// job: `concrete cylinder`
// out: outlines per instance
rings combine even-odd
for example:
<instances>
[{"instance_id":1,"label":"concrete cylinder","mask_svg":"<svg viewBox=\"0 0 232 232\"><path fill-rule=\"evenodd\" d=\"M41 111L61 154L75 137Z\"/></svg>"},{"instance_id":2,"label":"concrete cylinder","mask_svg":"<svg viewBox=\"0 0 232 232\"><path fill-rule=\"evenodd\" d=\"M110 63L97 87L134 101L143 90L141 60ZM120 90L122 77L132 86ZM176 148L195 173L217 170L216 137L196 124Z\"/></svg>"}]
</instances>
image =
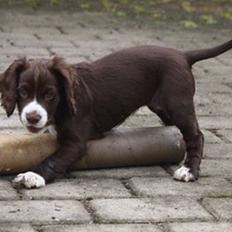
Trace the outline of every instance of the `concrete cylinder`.
<instances>
[{"instance_id":1,"label":"concrete cylinder","mask_svg":"<svg viewBox=\"0 0 232 232\"><path fill-rule=\"evenodd\" d=\"M87 145L87 154L70 168L73 170L93 169L106 168L111 168L133 166L158 165L167 164L176 164L183 160L185 153L185 145L181 132L175 127L152 127L148 128L144 128L117 130L107 133L105 137L101 139L89 141ZM48 134L41 134L37 135L29 134L18 134L0 134L0 174L15 174L33 169L36 166L58 149L59 146L54 137Z\"/></svg>"}]
</instances>

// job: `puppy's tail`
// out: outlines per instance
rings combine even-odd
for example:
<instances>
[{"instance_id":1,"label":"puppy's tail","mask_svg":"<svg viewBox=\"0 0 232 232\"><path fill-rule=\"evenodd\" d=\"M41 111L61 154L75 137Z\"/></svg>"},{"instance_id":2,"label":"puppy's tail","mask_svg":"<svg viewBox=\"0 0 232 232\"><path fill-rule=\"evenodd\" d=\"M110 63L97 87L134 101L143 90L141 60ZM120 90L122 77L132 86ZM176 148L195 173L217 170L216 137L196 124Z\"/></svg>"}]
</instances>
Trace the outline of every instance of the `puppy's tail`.
<instances>
[{"instance_id":1,"label":"puppy's tail","mask_svg":"<svg viewBox=\"0 0 232 232\"><path fill-rule=\"evenodd\" d=\"M194 50L190 51L186 51L185 54L187 57L187 58L189 65L192 65L197 62L201 60L212 58L217 56L231 49L232 49L232 40L229 41L221 45L217 46L213 48L208 49Z\"/></svg>"}]
</instances>

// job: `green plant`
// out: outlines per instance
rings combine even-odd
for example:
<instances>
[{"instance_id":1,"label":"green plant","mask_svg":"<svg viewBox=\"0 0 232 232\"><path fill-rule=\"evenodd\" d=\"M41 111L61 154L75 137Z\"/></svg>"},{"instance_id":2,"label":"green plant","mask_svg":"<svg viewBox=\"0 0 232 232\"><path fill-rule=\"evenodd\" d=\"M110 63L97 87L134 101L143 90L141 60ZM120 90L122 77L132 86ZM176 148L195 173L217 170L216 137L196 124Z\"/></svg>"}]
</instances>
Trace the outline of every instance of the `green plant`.
<instances>
[{"instance_id":1,"label":"green plant","mask_svg":"<svg viewBox=\"0 0 232 232\"><path fill-rule=\"evenodd\" d=\"M23 0L32 7L35 8L41 5L45 2L48 2L52 5L58 5L60 4L62 0L50 0L46 1L40 0Z\"/></svg>"}]
</instances>

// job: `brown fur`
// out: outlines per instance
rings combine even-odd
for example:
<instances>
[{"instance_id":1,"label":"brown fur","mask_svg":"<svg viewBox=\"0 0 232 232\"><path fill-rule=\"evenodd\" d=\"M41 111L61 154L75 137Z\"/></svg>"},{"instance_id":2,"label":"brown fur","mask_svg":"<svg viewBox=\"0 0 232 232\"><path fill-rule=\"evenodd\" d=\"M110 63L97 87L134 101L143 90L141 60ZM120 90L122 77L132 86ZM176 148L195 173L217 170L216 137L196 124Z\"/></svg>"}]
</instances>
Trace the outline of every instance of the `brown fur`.
<instances>
[{"instance_id":1,"label":"brown fur","mask_svg":"<svg viewBox=\"0 0 232 232\"><path fill-rule=\"evenodd\" d=\"M140 107L146 105L152 111L157 114L166 125L175 125L182 131L187 147L187 156L185 162L185 166L189 167L197 180L203 149L203 135L199 128L195 113L193 99L195 88L194 79L191 70L191 65L197 61L215 56L232 48L232 40L227 43L211 49L183 52L172 49L152 46L147 46L125 49L109 55L91 63L81 63L74 65L69 65L59 58L55 58L51 60L35 60L27 61L23 59L15 61L6 71L3 75L4 85L2 92L2 105L6 109L7 115L11 115L17 102L19 114L24 106L36 96L41 105L47 110L49 117L49 123L55 123L61 148L33 171L40 174L48 182L54 179L57 175L65 172L71 164L85 154L87 140L100 136L122 122ZM21 87L31 84L27 91L28 99L22 99L23 93ZM46 89L48 86L52 87L54 96L50 99Z\"/></svg>"}]
</instances>

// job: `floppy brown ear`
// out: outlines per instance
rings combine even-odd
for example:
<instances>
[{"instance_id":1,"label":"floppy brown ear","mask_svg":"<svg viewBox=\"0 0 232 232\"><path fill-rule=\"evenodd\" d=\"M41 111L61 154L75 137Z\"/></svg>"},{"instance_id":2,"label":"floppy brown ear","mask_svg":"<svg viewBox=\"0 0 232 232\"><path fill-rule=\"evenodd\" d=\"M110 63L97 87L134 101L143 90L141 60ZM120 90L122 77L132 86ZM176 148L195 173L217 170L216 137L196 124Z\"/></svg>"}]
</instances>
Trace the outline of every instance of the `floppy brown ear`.
<instances>
[{"instance_id":1,"label":"floppy brown ear","mask_svg":"<svg viewBox=\"0 0 232 232\"><path fill-rule=\"evenodd\" d=\"M49 65L49 69L58 77L60 82L61 82L63 88L64 88L66 99L67 104L71 114L74 115L75 115L77 111L76 106L75 92L75 88L77 84L78 80L77 78L77 74L75 70L72 66L67 64L64 60L65 59L56 56L56 57L53 58L51 64Z\"/></svg>"},{"instance_id":2,"label":"floppy brown ear","mask_svg":"<svg viewBox=\"0 0 232 232\"><path fill-rule=\"evenodd\" d=\"M7 69L2 75L1 80L1 89L2 95L1 97L2 105L6 112L8 117L12 115L16 106L17 98L17 91L18 79L20 72L24 69L26 64L26 59L24 58L20 58L22 59L15 60Z\"/></svg>"}]
</instances>

